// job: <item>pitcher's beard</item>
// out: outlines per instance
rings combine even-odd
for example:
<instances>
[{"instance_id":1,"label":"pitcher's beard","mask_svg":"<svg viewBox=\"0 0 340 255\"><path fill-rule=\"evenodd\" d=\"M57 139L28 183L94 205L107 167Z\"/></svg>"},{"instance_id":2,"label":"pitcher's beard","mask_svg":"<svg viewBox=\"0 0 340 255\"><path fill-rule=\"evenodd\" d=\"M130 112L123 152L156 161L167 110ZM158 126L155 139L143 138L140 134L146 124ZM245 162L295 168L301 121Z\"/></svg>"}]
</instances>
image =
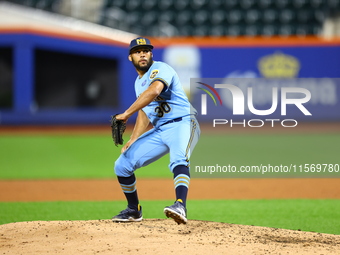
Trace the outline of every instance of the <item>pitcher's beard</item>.
<instances>
[{"instance_id":1,"label":"pitcher's beard","mask_svg":"<svg viewBox=\"0 0 340 255\"><path fill-rule=\"evenodd\" d=\"M152 64L153 63L153 59L151 56L149 60L147 63L147 65L140 66L139 62L135 63L137 62L133 62L133 64L135 67L137 69L143 72L147 72Z\"/></svg>"}]
</instances>

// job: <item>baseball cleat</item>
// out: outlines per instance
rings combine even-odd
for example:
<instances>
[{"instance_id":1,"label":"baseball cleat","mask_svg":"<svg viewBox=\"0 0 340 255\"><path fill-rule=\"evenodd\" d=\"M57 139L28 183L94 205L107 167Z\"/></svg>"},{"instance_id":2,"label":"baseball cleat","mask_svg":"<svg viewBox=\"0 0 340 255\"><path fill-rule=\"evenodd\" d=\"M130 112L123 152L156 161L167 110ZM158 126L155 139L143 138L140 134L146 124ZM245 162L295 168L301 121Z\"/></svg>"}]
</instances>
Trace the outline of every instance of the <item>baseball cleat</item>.
<instances>
[{"instance_id":1,"label":"baseball cleat","mask_svg":"<svg viewBox=\"0 0 340 255\"><path fill-rule=\"evenodd\" d=\"M142 208L139 204L138 207L139 210L130 208L128 207L124 210L123 210L117 215L112 218L112 221L115 222L137 222L142 221L143 217L142 216Z\"/></svg>"},{"instance_id":2,"label":"baseball cleat","mask_svg":"<svg viewBox=\"0 0 340 255\"><path fill-rule=\"evenodd\" d=\"M177 224L186 224L187 222L186 213L186 209L183 204L178 201L176 201L173 205L165 207L164 210L165 215L169 218L170 218L174 219Z\"/></svg>"}]
</instances>

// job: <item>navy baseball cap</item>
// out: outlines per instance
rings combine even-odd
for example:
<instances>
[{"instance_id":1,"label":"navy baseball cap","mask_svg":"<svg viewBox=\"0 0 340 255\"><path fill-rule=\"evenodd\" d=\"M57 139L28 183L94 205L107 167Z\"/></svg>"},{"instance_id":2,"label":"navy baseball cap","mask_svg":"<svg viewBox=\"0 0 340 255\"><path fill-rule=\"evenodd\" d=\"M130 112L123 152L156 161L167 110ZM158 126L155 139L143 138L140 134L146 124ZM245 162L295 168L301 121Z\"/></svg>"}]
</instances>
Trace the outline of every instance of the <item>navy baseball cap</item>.
<instances>
[{"instance_id":1,"label":"navy baseball cap","mask_svg":"<svg viewBox=\"0 0 340 255\"><path fill-rule=\"evenodd\" d=\"M130 47L129 52L131 53L132 50L138 47L147 47L151 49L153 49L154 48L149 39L143 37L139 37L135 39L130 42Z\"/></svg>"}]
</instances>

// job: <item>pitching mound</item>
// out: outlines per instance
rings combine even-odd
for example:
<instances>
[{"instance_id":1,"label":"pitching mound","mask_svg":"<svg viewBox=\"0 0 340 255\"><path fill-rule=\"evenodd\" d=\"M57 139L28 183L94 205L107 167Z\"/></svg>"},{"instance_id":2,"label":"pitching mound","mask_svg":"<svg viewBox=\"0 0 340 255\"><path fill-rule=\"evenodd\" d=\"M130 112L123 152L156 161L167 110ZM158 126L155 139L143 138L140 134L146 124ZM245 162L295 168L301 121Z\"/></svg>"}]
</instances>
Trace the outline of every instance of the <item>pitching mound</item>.
<instances>
[{"instance_id":1,"label":"pitching mound","mask_svg":"<svg viewBox=\"0 0 340 255\"><path fill-rule=\"evenodd\" d=\"M279 229L212 222L190 220L187 225L178 225L172 220L147 219L139 223L113 223L109 220L85 221L47 221L11 223L0 226L0 254L98 254L204 254L312 254L339 254L340 246L340 236L336 235L314 233Z\"/></svg>"}]
</instances>

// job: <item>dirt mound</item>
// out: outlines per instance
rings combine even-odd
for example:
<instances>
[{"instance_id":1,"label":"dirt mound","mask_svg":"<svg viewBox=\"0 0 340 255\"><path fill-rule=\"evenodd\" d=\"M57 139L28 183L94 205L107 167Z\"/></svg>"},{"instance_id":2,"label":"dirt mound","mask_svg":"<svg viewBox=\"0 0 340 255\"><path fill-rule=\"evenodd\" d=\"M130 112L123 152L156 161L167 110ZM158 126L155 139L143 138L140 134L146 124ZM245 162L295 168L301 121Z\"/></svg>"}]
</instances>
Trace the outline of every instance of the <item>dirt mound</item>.
<instances>
[{"instance_id":1,"label":"dirt mound","mask_svg":"<svg viewBox=\"0 0 340 255\"><path fill-rule=\"evenodd\" d=\"M109 220L79 221L44 221L11 223L0 226L0 254L7 254L112 254L223 254L327 254L339 254L340 246L340 236L336 235L278 229L222 223L190 220L187 225L178 225L171 219L147 219L139 223L114 223Z\"/></svg>"}]
</instances>

